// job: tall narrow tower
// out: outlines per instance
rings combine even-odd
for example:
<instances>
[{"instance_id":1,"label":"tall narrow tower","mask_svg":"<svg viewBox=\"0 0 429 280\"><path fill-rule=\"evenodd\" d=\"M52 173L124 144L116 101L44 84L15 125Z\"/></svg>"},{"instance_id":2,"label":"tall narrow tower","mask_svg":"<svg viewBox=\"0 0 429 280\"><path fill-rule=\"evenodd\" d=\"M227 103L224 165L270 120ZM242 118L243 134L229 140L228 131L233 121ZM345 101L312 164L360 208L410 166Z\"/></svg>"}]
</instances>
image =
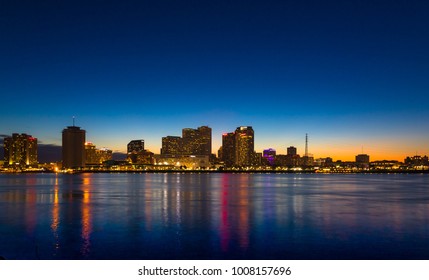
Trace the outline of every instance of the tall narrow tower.
<instances>
[{"instance_id":1,"label":"tall narrow tower","mask_svg":"<svg viewBox=\"0 0 429 280\"><path fill-rule=\"evenodd\" d=\"M78 127L74 125L75 122L73 117L73 126L69 126L62 131L62 158L63 168L69 169L76 169L81 168L85 166L85 136L86 132Z\"/></svg>"},{"instance_id":2,"label":"tall narrow tower","mask_svg":"<svg viewBox=\"0 0 429 280\"><path fill-rule=\"evenodd\" d=\"M308 135L306 132L305 145L305 156L308 157Z\"/></svg>"}]
</instances>

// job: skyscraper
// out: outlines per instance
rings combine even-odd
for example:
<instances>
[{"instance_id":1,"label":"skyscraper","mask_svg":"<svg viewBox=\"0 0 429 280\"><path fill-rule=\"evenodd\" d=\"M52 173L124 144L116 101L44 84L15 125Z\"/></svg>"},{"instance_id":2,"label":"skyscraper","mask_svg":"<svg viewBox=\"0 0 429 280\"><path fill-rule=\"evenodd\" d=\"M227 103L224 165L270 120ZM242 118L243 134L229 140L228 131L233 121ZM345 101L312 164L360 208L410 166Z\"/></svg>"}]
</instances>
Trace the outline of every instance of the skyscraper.
<instances>
[{"instance_id":1,"label":"skyscraper","mask_svg":"<svg viewBox=\"0 0 429 280\"><path fill-rule=\"evenodd\" d=\"M230 167L234 166L235 162L236 151L235 142L235 134L236 133L233 132L229 133L223 133L222 138L222 156L221 160L224 162L224 166L226 167Z\"/></svg>"},{"instance_id":2,"label":"skyscraper","mask_svg":"<svg viewBox=\"0 0 429 280\"><path fill-rule=\"evenodd\" d=\"M127 152L128 154L132 153L136 153L144 151L144 140L140 139L141 140L134 140L130 141L127 145Z\"/></svg>"},{"instance_id":3,"label":"skyscraper","mask_svg":"<svg viewBox=\"0 0 429 280\"><path fill-rule=\"evenodd\" d=\"M138 161L138 156L143 153L145 152L144 145L144 140L142 139L138 140L134 140L130 141L127 145L127 160L132 163L137 163Z\"/></svg>"},{"instance_id":4,"label":"skyscraper","mask_svg":"<svg viewBox=\"0 0 429 280\"><path fill-rule=\"evenodd\" d=\"M11 137L6 137L4 140L4 165L10 167L10 166L19 167L34 166L38 164L37 157L37 138L32 137L31 135L14 133Z\"/></svg>"},{"instance_id":5,"label":"skyscraper","mask_svg":"<svg viewBox=\"0 0 429 280\"><path fill-rule=\"evenodd\" d=\"M188 128L182 129L182 143L183 151L182 149L184 155L205 155L210 156L212 148L211 149L212 143L212 135L211 137L212 132L211 128L207 126L203 126L196 129Z\"/></svg>"},{"instance_id":6,"label":"skyscraper","mask_svg":"<svg viewBox=\"0 0 429 280\"><path fill-rule=\"evenodd\" d=\"M212 151L212 129L207 126L203 126L196 129L190 128L186 128L182 129L182 137L176 136L167 136L162 138L162 142L161 155L203 155L210 156Z\"/></svg>"},{"instance_id":7,"label":"skyscraper","mask_svg":"<svg viewBox=\"0 0 429 280\"><path fill-rule=\"evenodd\" d=\"M96 148L96 146L92 143L90 142L86 142L85 145L85 164L94 164L99 163L97 159Z\"/></svg>"},{"instance_id":8,"label":"skyscraper","mask_svg":"<svg viewBox=\"0 0 429 280\"><path fill-rule=\"evenodd\" d=\"M235 164L241 167L244 166L251 166L254 161L254 129L250 126L241 126L236 129L235 134L236 155L235 160Z\"/></svg>"},{"instance_id":9,"label":"skyscraper","mask_svg":"<svg viewBox=\"0 0 429 280\"><path fill-rule=\"evenodd\" d=\"M178 136L165 136L167 137L162 137L162 142L161 155L181 155L182 153L182 138Z\"/></svg>"},{"instance_id":10,"label":"skyscraper","mask_svg":"<svg viewBox=\"0 0 429 280\"><path fill-rule=\"evenodd\" d=\"M74 169L83 168L85 165L85 139L86 131L81 129L79 127L72 125L74 126L69 126L62 131L62 161L64 169Z\"/></svg>"}]
</instances>

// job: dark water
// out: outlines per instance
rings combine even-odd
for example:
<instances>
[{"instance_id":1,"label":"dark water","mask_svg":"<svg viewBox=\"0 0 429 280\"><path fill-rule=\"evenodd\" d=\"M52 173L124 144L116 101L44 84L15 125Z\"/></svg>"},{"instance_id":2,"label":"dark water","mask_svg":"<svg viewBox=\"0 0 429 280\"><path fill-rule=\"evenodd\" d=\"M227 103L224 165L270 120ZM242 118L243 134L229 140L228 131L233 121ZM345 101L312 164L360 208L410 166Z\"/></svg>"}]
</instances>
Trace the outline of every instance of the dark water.
<instances>
[{"instance_id":1,"label":"dark water","mask_svg":"<svg viewBox=\"0 0 429 280\"><path fill-rule=\"evenodd\" d=\"M46 174L0 175L0 255L8 259L429 259L429 175L383 174L322 175L312 174L217 174L94 174L64 175Z\"/></svg>"}]
</instances>

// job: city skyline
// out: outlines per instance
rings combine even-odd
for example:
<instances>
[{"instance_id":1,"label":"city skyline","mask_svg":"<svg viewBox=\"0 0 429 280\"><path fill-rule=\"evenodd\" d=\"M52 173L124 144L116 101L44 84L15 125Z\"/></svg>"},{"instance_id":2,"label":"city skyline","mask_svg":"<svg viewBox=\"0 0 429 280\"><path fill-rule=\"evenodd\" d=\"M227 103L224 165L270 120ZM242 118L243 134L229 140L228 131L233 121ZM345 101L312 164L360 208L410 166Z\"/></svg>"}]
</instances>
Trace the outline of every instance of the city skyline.
<instances>
[{"instance_id":1,"label":"city skyline","mask_svg":"<svg viewBox=\"0 0 429 280\"><path fill-rule=\"evenodd\" d=\"M235 132L227 132L220 135L210 135L210 141L212 144L212 154L218 156L218 151L221 148L226 136L231 135L234 140L241 130L249 128L252 132L252 142L251 147L255 146L254 151L262 154L269 149L273 149L277 155L285 155L290 153L305 156L305 142L307 137L311 139L309 135L305 134L302 140L302 145L288 144L288 146L280 149L272 146L260 149L256 148L257 141L259 134L252 129L252 126L240 126L235 129ZM78 140L86 145L89 144L95 148L95 146L100 147L101 150L108 150L112 153L117 154L116 158L128 157L126 156L130 154L130 144L137 142L143 143L143 150L146 144L146 151L162 155L162 151L161 147L165 144L163 140L172 138L182 140L179 144L179 152L174 153L188 155L195 154L181 151L186 144L185 143L180 136L166 136L159 138L160 146L158 151L150 149L147 145L148 144L142 136L140 140L128 139L123 150L113 150L109 147L101 145L84 136L83 140ZM350 161L355 161L356 155L371 155L371 161L384 160L396 160L402 163L406 157L418 155L424 156L428 153L420 153L416 150L415 153L406 154L401 158L378 158L376 153L375 155L369 152L362 146L360 151L356 151L354 154L347 158L337 157L326 148L324 156L313 153L311 146L311 140L309 140L309 152L308 154L314 158L332 158L333 160ZM38 147L43 149L42 156L51 153L50 158L55 157L51 154L57 153L58 161L62 160L59 152L64 151L64 145L43 144L39 137L35 136L39 141ZM82 131L86 134L90 133L84 128L79 126L75 126L75 117L73 117L73 125L64 127L62 141L64 141L64 132L75 129L76 130ZM211 132L212 128L207 126L202 126L197 129L191 128L181 128L182 134L186 131L197 132L201 129L207 129ZM4 140L18 134L26 135L29 133L21 132L15 132L10 135L1 135L0 143L3 147ZM212 140L217 138L221 138L221 146L213 148L214 144ZM2 160L4 156L3 149L0 149L0 154ZM50 162L48 161L42 159L42 162ZM235 153L235 148L233 148L233 153ZM289 151L290 149L294 149L294 151ZM197 149L195 146L193 149Z\"/></svg>"},{"instance_id":2,"label":"city skyline","mask_svg":"<svg viewBox=\"0 0 429 280\"><path fill-rule=\"evenodd\" d=\"M125 153L127 143L133 139L144 139L148 150L159 154L162 136L179 135L183 127L210 126L213 130L212 152L216 153L222 142L222 135L240 126L252 126L255 131L255 150L260 152L271 147L279 154L286 154L286 147L296 146L299 154L304 154L305 134L309 134L309 152L318 157L351 160L363 150L374 160L386 159L403 161L406 156L429 154L429 132L425 121L429 118L429 87L427 80L429 73L429 20L425 13L429 4L423 1L400 1L388 2L360 1L355 3L308 1L218 1L211 3L196 1L81 1L7 2L2 5L0 63L2 102L4 106L0 120L0 134L25 133L38 137L40 148L61 146L61 131L76 115L76 124L87 131L87 140L117 152Z\"/></svg>"}]
</instances>

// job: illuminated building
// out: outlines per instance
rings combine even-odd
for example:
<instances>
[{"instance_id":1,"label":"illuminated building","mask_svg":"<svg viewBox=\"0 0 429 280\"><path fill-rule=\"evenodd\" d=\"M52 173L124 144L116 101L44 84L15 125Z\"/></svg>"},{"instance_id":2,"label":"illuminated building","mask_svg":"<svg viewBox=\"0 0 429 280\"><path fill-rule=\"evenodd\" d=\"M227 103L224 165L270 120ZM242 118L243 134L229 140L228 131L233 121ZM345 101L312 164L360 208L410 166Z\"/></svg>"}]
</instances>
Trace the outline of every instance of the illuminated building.
<instances>
[{"instance_id":1,"label":"illuminated building","mask_svg":"<svg viewBox=\"0 0 429 280\"><path fill-rule=\"evenodd\" d=\"M162 138L162 143L161 154L164 155L178 155L182 154L182 138L178 136L167 136Z\"/></svg>"},{"instance_id":2,"label":"illuminated building","mask_svg":"<svg viewBox=\"0 0 429 280\"><path fill-rule=\"evenodd\" d=\"M270 148L263 151L263 158L267 160L268 164L272 166L275 164L276 154L276 150Z\"/></svg>"},{"instance_id":3,"label":"illuminated building","mask_svg":"<svg viewBox=\"0 0 429 280\"><path fill-rule=\"evenodd\" d=\"M73 125L68 127L62 131L62 161L64 169L74 169L83 168L85 165L85 139L86 131L81 129L78 127Z\"/></svg>"},{"instance_id":4,"label":"illuminated building","mask_svg":"<svg viewBox=\"0 0 429 280\"><path fill-rule=\"evenodd\" d=\"M110 150L106 148L100 149L96 149L96 147L93 143L89 142L85 142L85 164L88 165L96 165L112 159L112 150Z\"/></svg>"},{"instance_id":5,"label":"illuminated building","mask_svg":"<svg viewBox=\"0 0 429 280\"><path fill-rule=\"evenodd\" d=\"M236 133L233 132L229 133L223 133L222 138L222 155L221 159L224 163L225 168L226 167L230 167L234 166L235 162L236 151L235 148L235 134Z\"/></svg>"},{"instance_id":6,"label":"illuminated building","mask_svg":"<svg viewBox=\"0 0 429 280\"><path fill-rule=\"evenodd\" d=\"M286 166L290 168L292 167L296 167L300 165L301 159L299 155L297 153L297 148L293 146L291 146L287 148L287 154L284 159L283 157L282 160L282 166Z\"/></svg>"},{"instance_id":7,"label":"illuminated building","mask_svg":"<svg viewBox=\"0 0 429 280\"><path fill-rule=\"evenodd\" d=\"M97 159L98 163L102 163L106 161L112 160L112 154L113 154L112 150L105 148L101 148L103 149L97 149L96 151Z\"/></svg>"},{"instance_id":8,"label":"illuminated building","mask_svg":"<svg viewBox=\"0 0 429 280\"><path fill-rule=\"evenodd\" d=\"M37 138L32 137L31 135L14 133L12 137L8 137L4 138L4 164L6 167L11 166L18 167L22 167L37 166L38 162L37 157Z\"/></svg>"},{"instance_id":9,"label":"illuminated building","mask_svg":"<svg viewBox=\"0 0 429 280\"><path fill-rule=\"evenodd\" d=\"M205 155L155 155L155 164L158 166L164 166L169 168L180 169L192 170L199 169L205 169L211 166L209 159L209 156Z\"/></svg>"},{"instance_id":10,"label":"illuminated building","mask_svg":"<svg viewBox=\"0 0 429 280\"><path fill-rule=\"evenodd\" d=\"M210 127L206 126L202 126L197 128L198 129L186 128L182 129L182 137L176 136L167 136L162 138L162 142L161 155L204 155L211 156L212 148L212 137L211 135L212 131Z\"/></svg>"},{"instance_id":11,"label":"illuminated building","mask_svg":"<svg viewBox=\"0 0 429 280\"><path fill-rule=\"evenodd\" d=\"M95 164L99 163L97 158L96 147L93 143L89 142L86 142L85 145L85 164Z\"/></svg>"},{"instance_id":12,"label":"illuminated building","mask_svg":"<svg viewBox=\"0 0 429 280\"><path fill-rule=\"evenodd\" d=\"M144 151L144 140L133 140L129 142L127 146L127 152L128 154L142 152L140 151Z\"/></svg>"},{"instance_id":13,"label":"illuminated building","mask_svg":"<svg viewBox=\"0 0 429 280\"><path fill-rule=\"evenodd\" d=\"M235 164L240 167L249 166L253 165L255 156L254 155L254 132L252 126L241 126L236 129L235 134Z\"/></svg>"},{"instance_id":14,"label":"illuminated building","mask_svg":"<svg viewBox=\"0 0 429 280\"><path fill-rule=\"evenodd\" d=\"M355 157L356 163L358 167L367 168L369 167L370 160L370 156L366 154L360 154Z\"/></svg>"},{"instance_id":15,"label":"illuminated building","mask_svg":"<svg viewBox=\"0 0 429 280\"><path fill-rule=\"evenodd\" d=\"M183 150L182 151L184 155L206 155L210 156L211 154L212 139L211 135L212 131L210 127L206 126L202 126L197 128L198 129L186 128L182 129L182 146Z\"/></svg>"}]
</instances>

